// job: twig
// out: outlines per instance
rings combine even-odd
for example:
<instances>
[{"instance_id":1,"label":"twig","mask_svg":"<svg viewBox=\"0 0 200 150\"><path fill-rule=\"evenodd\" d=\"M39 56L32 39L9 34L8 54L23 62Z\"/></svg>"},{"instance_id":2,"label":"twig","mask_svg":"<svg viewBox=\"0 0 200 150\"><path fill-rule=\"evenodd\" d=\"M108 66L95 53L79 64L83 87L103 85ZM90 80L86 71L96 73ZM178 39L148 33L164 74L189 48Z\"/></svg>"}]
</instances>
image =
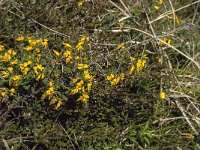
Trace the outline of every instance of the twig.
<instances>
[{"instance_id":1,"label":"twig","mask_svg":"<svg viewBox=\"0 0 200 150\"><path fill-rule=\"evenodd\" d=\"M173 13L172 11L168 11L164 13L155 19L150 22L152 23L161 19ZM192 5L196 4L200 2L200 0L199 0L197 1L196 1L190 4L184 6L178 9L174 10L174 12L176 12L186 8Z\"/></svg>"},{"instance_id":2,"label":"twig","mask_svg":"<svg viewBox=\"0 0 200 150\"><path fill-rule=\"evenodd\" d=\"M176 28L176 16L174 8L172 3L171 0L169 0L170 5L172 10L174 23L174 31Z\"/></svg>"},{"instance_id":3,"label":"twig","mask_svg":"<svg viewBox=\"0 0 200 150\"><path fill-rule=\"evenodd\" d=\"M169 47L176 51L180 54L188 59L196 65L199 70L200 70L200 64L197 62L192 58L188 56L184 53L178 49L173 46L174 45L169 44L165 41L157 37L153 37L155 36L145 31L135 28L130 28L126 29L112 30L106 30L114 33L129 32L132 30L134 30L145 34L153 38L154 38L160 42L163 43ZM99 29L92 29L97 32L97 31L99 32L103 32L103 30Z\"/></svg>"},{"instance_id":4,"label":"twig","mask_svg":"<svg viewBox=\"0 0 200 150\"><path fill-rule=\"evenodd\" d=\"M59 124L63 130L67 135L71 144L72 144L74 150L76 150L76 148L75 148L73 143L68 133L63 126L59 123Z\"/></svg>"},{"instance_id":5,"label":"twig","mask_svg":"<svg viewBox=\"0 0 200 150\"><path fill-rule=\"evenodd\" d=\"M198 12L199 4L199 2L196 7L194 15L192 20L192 24L194 24L195 19Z\"/></svg>"},{"instance_id":6,"label":"twig","mask_svg":"<svg viewBox=\"0 0 200 150\"><path fill-rule=\"evenodd\" d=\"M183 108L180 103L176 100L175 101L175 102L177 106L181 112L188 124L194 132L197 136L198 134L198 133L194 127L185 113Z\"/></svg>"},{"instance_id":7,"label":"twig","mask_svg":"<svg viewBox=\"0 0 200 150\"><path fill-rule=\"evenodd\" d=\"M31 21L32 21L37 24L55 33L66 38L69 38L69 36L65 34L59 32L51 28L46 26L46 25L40 23L32 18Z\"/></svg>"},{"instance_id":8,"label":"twig","mask_svg":"<svg viewBox=\"0 0 200 150\"><path fill-rule=\"evenodd\" d=\"M5 139L2 139L3 142L5 146L6 150L10 150L10 148L8 144Z\"/></svg>"}]
</instances>

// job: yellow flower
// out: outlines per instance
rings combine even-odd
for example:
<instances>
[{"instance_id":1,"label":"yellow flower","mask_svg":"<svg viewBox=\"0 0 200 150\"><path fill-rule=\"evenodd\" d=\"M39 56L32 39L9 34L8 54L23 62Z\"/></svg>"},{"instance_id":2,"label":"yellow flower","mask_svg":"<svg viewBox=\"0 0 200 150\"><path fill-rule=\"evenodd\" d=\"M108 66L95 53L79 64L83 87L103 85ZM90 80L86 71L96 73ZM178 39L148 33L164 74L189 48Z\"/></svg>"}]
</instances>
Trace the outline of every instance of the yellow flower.
<instances>
[{"instance_id":1,"label":"yellow flower","mask_svg":"<svg viewBox=\"0 0 200 150\"><path fill-rule=\"evenodd\" d=\"M18 59L14 59L16 60L10 62L10 65L14 65L18 63Z\"/></svg>"},{"instance_id":2,"label":"yellow flower","mask_svg":"<svg viewBox=\"0 0 200 150\"><path fill-rule=\"evenodd\" d=\"M77 77L71 80L73 81L71 82L75 83L81 78Z\"/></svg>"},{"instance_id":3,"label":"yellow flower","mask_svg":"<svg viewBox=\"0 0 200 150\"><path fill-rule=\"evenodd\" d=\"M54 92L54 88L52 87L51 86L48 90L52 93Z\"/></svg>"},{"instance_id":4,"label":"yellow flower","mask_svg":"<svg viewBox=\"0 0 200 150\"><path fill-rule=\"evenodd\" d=\"M111 82L111 86L117 85L119 83L120 79L120 77L116 78L114 78Z\"/></svg>"},{"instance_id":5,"label":"yellow flower","mask_svg":"<svg viewBox=\"0 0 200 150\"><path fill-rule=\"evenodd\" d=\"M80 88L84 83L84 81L82 80L77 83L77 87Z\"/></svg>"},{"instance_id":6,"label":"yellow flower","mask_svg":"<svg viewBox=\"0 0 200 150\"><path fill-rule=\"evenodd\" d=\"M159 6L155 5L154 4L154 9L157 10L161 9L160 8Z\"/></svg>"},{"instance_id":7,"label":"yellow flower","mask_svg":"<svg viewBox=\"0 0 200 150\"><path fill-rule=\"evenodd\" d=\"M2 56L0 56L0 61L3 62L7 62L11 60L11 55L8 53L6 53Z\"/></svg>"},{"instance_id":8,"label":"yellow flower","mask_svg":"<svg viewBox=\"0 0 200 150\"><path fill-rule=\"evenodd\" d=\"M131 75L132 75L135 69L135 67L136 66L132 65L130 70L129 73Z\"/></svg>"},{"instance_id":9,"label":"yellow flower","mask_svg":"<svg viewBox=\"0 0 200 150\"><path fill-rule=\"evenodd\" d=\"M165 99L166 97L166 93L164 92L160 92L160 97L161 99Z\"/></svg>"},{"instance_id":10,"label":"yellow flower","mask_svg":"<svg viewBox=\"0 0 200 150\"><path fill-rule=\"evenodd\" d=\"M145 66L146 62L146 60L142 60L140 58L137 62L136 67L137 72L141 71Z\"/></svg>"},{"instance_id":11,"label":"yellow flower","mask_svg":"<svg viewBox=\"0 0 200 150\"><path fill-rule=\"evenodd\" d=\"M28 65L32 64L32 61L28 61L27 63Z\"/></svg>"},{"instance_id":12,"label":"yellow flower","mask_svg":"<svg viewBox=\"0 0 200 150\"><path fill-rule=\"evenodd\" d=\"M91 80L91 77L89 73L89 70L84 70L84 78L89 80L90 78Z\"/></svg>"},{"instance_id":13,"label":"yellow flower","mask_svg":"<svg viewBox=\"0 0 200 150\"><path fill-rule=\"evenodd\" d=\"M64 54L65 57L69 57L71 55L71 51L65 51Z\"/></svg>"},{"instance_id":14,"label":"yellow flower","mask_svg":"<svg viewBox=\"0 0 200 150\"><path fill-rule=\"evenodd\" d=\"M92 83L93 82L89 82L88 84L87 82L87 91L90 92L91 91Z\"/></svg>"},{"instance_id":15,"label":"yellow flower","mask_svg":"<svg viewBox=\"0 0 200 150\"><path fill-rule=\"evenodd\" d=\"M177 24L180 24L180 20L178 16L177 15L175 19Z\"/></svg>"},{"instance_id":16,"label":"yellow flower","mask_svg":"<svg viewBox=\"0 0 200 150\"><path fill-rule=\"evenodd\" d=\"M15 81L20 79L21 77L21 75L15 75L15 76L11 78Z\"/></svg>"},{"instance_id":17,"label":"yellow flower","mask_svg":"<svg viewBox=\"0 0 200 150\"><path fill-rule=\"evenodd\" d=\"M42 94L41 99L42 100L44 100L47 96L46 92Z\"/></svg>"},{"instance_id":18,"label":"yellow flower","mask_svg":"<svg viewBox=\"0 0 200 150\"><path fill-rule=\"evenodd\" d=\"M60 53L58 51L54 50L53 49L54 54L58 57L60 56Z\"/></svg>"},{"instance_id":19,"label":"yellow flower","mask_svg":"<svg viewBox=\"0 0 200 150\"><path fill-rule=\"evenodd\" d=\"M38 40L34 40L29 38L28 40L29 44L34 46L35 45L38 43Z\"/></svg>"},{"instance_id":20,"label":"yellow flower","mask_svg":"<svg viewBox=\"0 0 200 150\"><path fill-rule=\"evenodd\" d=\"M84 49L82 45L78 44L76 47L77 50L79 51L83 51Z\"/></svg>"},{"instance_id":21,"label":"yellow flower","mask_svg":"<svg viewBox=\"0 0 200 150\"><path fill-rule=\"evenodd\" d=\"M48 39L44 39L44 41L42 41L42 44L46 49L48 45Z\"/></svg>"},{"instance_id":22,"label":"yellow flower","mask_svg":"<svg viewBox=\"0 0 200 150\"><path fill-rule=\"evenodd\" d=\"M87 93L83 93L82 96L79 97L78 101L82 101L80 102L86 103L88 101L89 97L89 95Z\"/></svg>"},{"instance_id":23,"label":"yellow flower","mask_svg":"<svg viewBox=\"0 0 200 150\"><path fill-rule=\"evenodd\" d=\"M12 56L15 56L16 54L16 52L14 50L10 49L6 52Z\"/></svg>"},{"instance_id":24,"label":"yellow flower","mask_svg":"<svg viewBox=\"0 0 200 150\"><path fill-rule=\"evenodd\" d=\"M124 73L121 73L120 75L120 79L123 80L124 80L125 76Z\"/></svg>"},{"instance_id":25,"label":"yellow flower","mask_svg":"<svg viewBox=\"0 0 200 150\"><path fill-rule=\"evenodd\" d=\"M42 70L43 72L44 68L41 64L37 64L36 68L37 67L41 72Z\"/></svg>"},{"instance_id":26,"label":"yellow flower","mask_svg":"<svg viewBox=\"0 0 200 150\"><path fill-rule=\"evenodd\" d=\"M106 80L111 81L115 76L115 75L111 73L111 74L106 77Z\"/></svg>"},{"instance_id":27,"label":"yellow flower","mask_svg":"<svg viewBox=\"0 0 200 150\"><path fill-rule=\"evenodd\" d=\"M8 67L8 71L12 73L13 71L13 67Z\"/></svg>"},{"instance_id":28,"label":"yellow flower","mask_svg":"<svg viewBox=\"0 0 200 150\"><path fill-rule=\"evenodd\" d=\"M49 105L51 105L55 104L58 100L55 98L54 98Z\"/></svg>"},{"instance_id":29,"label":"yellow flower","mask_svg":"<svg viewBox=\"0 0 200 150\"><path fill-rule=\"evenodd\" d=\"M75 60L79 60L80 58L81 57L77 56L76 55Z\"/></svg>"},{"instance_id":30,"label":"yellow flower","mask_svg":"<svg viewBox=\"0 0 200 150\"><path fill-rule=\"evenodd\" d=\"M19 85L19 81L21 77L21 75L16 75L12 77L11 77L9 81L9 86L17 87Z\"/></svg>"},{"instance_id":31,"label":"yellow flower","mask_svg":"<svg viewBox=\"0 0 200 150\"><path fill-rule=\"evenodd\" d=\"M77 67L79 69L88 69L88 65L86 64L78 64Z\"/></svg>"},{"instance_id":32,"label":"yellow flower","mask_svg":"<svg viewBox=\"0 0 200 150\"><path fill-rule=\"evenodd\" d=\"M55 110L58 110L63 103L61 102L63 101L59 101L55 108Z\"/></svg>"},{"instance_id":33,"label":"yellow flower","mask_svg":"<svg viewBox=\"0 0 200 150\"><path fill-rule=\"evenodd\" d=\"M84 37L82 38L81 38L76 46L76 49L79 51L83 51L84 50L83 45L85 41L86 38Z\"/></svg>"},{"instance_id":34,"label":"yellow flower","mask_svg":"<svg viewBox=\"0 0 200 150\"><path fill-rule=\"evenodd\" d=\"M85 38L88 43L90 39L89 37L88 37Z\"/></svg>"},{"instance_id":35,"label":"yellow flower","mask_svg":"<svg viewBox=\"0 0 200 150\"><path fill-rule=\"evenodd\" d=\"M193 140L195 138L194 135L190 134L188 134L187 137L188 139Z\"/></svg>"},{"instance_id":36,"label":"yellow flower","mask_svg":"<svg viewBox=\"0 0 200 150\"><path fill-rule=\"evenodd\" d=\"M44 73L40 74L39 74L36 79L38 81L44 79Z\"/></svg>"},{"instance_id":37,"label":"yellow flower","mask_svg":"<svg viewBox=\"0 0 200 150\"><path fill-rule=\"evenodd\" d=\"M63 43L64 47L69 50L73 49L72 48L72 46L71 45L67 43Z\"/></svg>"},{"instance_id":38,"label":"yellow flower","mask_svg":"<svg viewBox=\"0 0 200 150\"><path fill-rule=\"evenodd\" d=\"M164 0L159 0L158 4L161 5L162 5Z\"/></svg>"},{"instance_id":39,"label":"yellow flower","mask_svg":"<svg viewBox=\"0 0 200 150\"><path fill-rule=\"evenodd\" d=\"M26 51L30 51L33 50L33 47L31 46L27 46L24 48Z\"/></svg>"},{"instance_id":40,"label":"yellow flower","mask_svg":"<svg viewBox=\"0 0 200 150\"><path fill-rule=\"evenodd\" d=\"M73 63L71 62L72 58L73 57L68 57L67 59L66 57L66 63Z\"/></svg>"},{"instance_id":41,"label":"yellow flower","mask_svg":"<svg viewBox=\"0 0 200 150\"><path fill-rule=\"evenodd\" d=\"M4 50L4 46L0 44L0 52Z\"/></svg>"},{"instance_id":42,"label":"yellow flower","mask_svg":"<svg viewBox=\"0 0 200 150\"><path fill-rule=\"evenodd\" d=\"M4 97L3 98L6 96L6 92L4 91L0 91L0 97Z\"/></svg>"},{"instance_id":43,"label":"yellow flower","mask_svg":"<svg viewBox=\"0 0 200 150\"><path fill-rule=\"evenodd\" d=\"M2 77L6 78L6 77L10 76L8 75L10 74L5 71L1 71Z\"/></svg>"},{"instance_id":44,"label":"yellow flower","mask_svg":"<svg viewBox=\"0 0 200 150\"><path fill-rule=\"evenodd\" d=\"M45 93L47 94L45 95L50 95L51 93L50 89L49 91L48 89Z\"/></svg>"},{"instance_id":45,"label":"yellow flower","mask_svg":"<svg viewBox=\"0 0 200 150\"><path fill-rule=\"evenodd\" d=\"M51 80L49 83L49 87L53 87L53 82Z\"/></svg>"},{"instance_id":46,"label":"yellow flower","mask_svg":"<svg viewBox=\"0 0 200 150\"><path fill-rule=\"evenodd\" d=\"M180 24L180 20L178 16L175 16L176 23L179 24ZM170 20L174 20L174 16L168 16L167 14L166 18Z\"/></svg>"},{"instance_id":47,"label":"yellow flower","mask_svg":"<svg viewBox=\"0 0 200 150\"><path fill-rule=\"evenodd\" d=\"M122 44L119 44L117 48L120 49L124 49L125 47L124 43L120 43Z\"/></svg>"},{"instance_id":48,"label":"yellow flower","mask_svg":"<svg viewBox=\"0 0 200 150\"><path fill-rule=\"evenodd\" d=\"M76 88L72 90L71 89L70 95L74 95L74 94L78 93L79 90Z\"/></svg>"},{"instance_id":49,"label":"yellow flower","mask_svg":"<svg viewBox=\"0 0 200 150\"><path fill-rule=\"evenodd\" d=\"M27 68L24 68L22 72L24 74L22 75L27 75L27 74L30 69L26 67Z\"/></svg>"},{"instance_id":50,"label":"yellow flower","mask_svg":"<svg viewBox=\"0 0 200 150\"><path fill-rule=\"evenodd\" d=\"M40 53L40 49L39 48L35 48L35 52L38 53Z\"/></svg>"},{"instance_id":51,"label":"yellow flower","mask_svg":"<svg viewBox=\"0 0 200 150\"><path fill-rule=\"evenodd\" d=\"M15 92L15 90L16 89L12 88L10 90L10 95L13 96Z\"/></svg>"},{"instance_id":52,"label":"yellow flower","mask_svg":"<svg viewBox=\"0 0 200 150\"><path fill-rule=\"evenodd\" d=\"M170 46L172 42L172 40L170 39L165 37L163 40L162 42L161 40L159 44L161 45L159 46L164 46L167 45L163 42L164 41L169 44Z\"/></svg>"},{"instance_id":53,"label":"yellow flower","mask_svg":"<svg viewBox=\"0 0 200 150\"><path fill-rule=\"evenodd\" d=\"M20 36L16 38L16 41L23 41L24 39L24 37Z\"/></svg>"},{"instance_id":54,"label":"yellow flower","mask_svg":"<svg viewBox=\"0 0 200 150\"><path fill-rule=\"evenodd\" d=\"M82 7L83 3L83 0L79 0L77 4L78 7Z\"/></svg>"},{"instance_id":55,"label":"yellow flower","mask_svg":"<svg viewBox=\"0 0 200 150\"><path fill-rule=\"evenodd\" d=\"M37 54L36 59L38 61L40 61L41 57L41 54Z\"/></svg>"}]
</instances>

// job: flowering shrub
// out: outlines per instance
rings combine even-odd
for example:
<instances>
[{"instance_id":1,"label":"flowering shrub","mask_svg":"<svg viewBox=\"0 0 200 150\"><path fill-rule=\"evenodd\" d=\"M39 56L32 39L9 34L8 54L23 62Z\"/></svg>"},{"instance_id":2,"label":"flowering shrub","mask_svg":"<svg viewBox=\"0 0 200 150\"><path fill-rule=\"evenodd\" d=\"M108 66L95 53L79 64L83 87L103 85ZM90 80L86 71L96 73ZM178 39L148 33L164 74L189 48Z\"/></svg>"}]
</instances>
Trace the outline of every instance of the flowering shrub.
<instances>
[{"instance_id":1,"label":"flowering shrub","mask_svg":"<svg viewBox=\"0 0 200 150\"><path fill-rule=\"evenodd\" d=\"M25 86L29 86L29 91L33 87L35 83L41 83L42 87L41 88L42 95L40 97L38 94L39 99L44 100L50 100L49 105L55 105L56 111L64 102L62 98L63 96L67 99L69 96L78 95L77 101L85 103L89 100L93 84L94 81L99 82L97 78L91 74L90 68L88 62L88 56L85 55L86 51L88 50L90 45L90 41L89 37L84 37L79 40L75 47L67 43L63 43L62 49L57 50L49 48L48 39L36 39L29 37L25 37L21 36L16 38L16 46L12 49L7 49L1 44L1 51L0 60L2 68L1 74L2 82L1 98L5 99L9 99L11 97L23 94L23 90ZM110 82L111 86L115 86L124 80L126 76L130 76L135 73L139 73L146 65L148 57L144 54L141 58L137 59L131 56L130 58L131 66L126 68L129 69L129 74L121 73L119 75L115 75L112 73L105 78ZM124 45L122 45L117 48L119 49L121 48L125 49ZM61 70L57 69L61 66Z\"/></svg>"},{"instance_id":2,"label":"flowering shrub","mask_svg":"<svg viewBox=\"0 0 200 150\"><path fill-rule=\"evenodd\" d=\"M134 3L130 0L115 0L103 1L99 0L39 1L17 0L15 1L2 1L0 12L1 25L0 46L0 133L1 137L0 144L0 149L125 149L178 149L194 149L198 147L199 113L199 57L198 11L199 1L166 1L162 0L144 1L138 1Z\"/></svg>"}]
</instances>

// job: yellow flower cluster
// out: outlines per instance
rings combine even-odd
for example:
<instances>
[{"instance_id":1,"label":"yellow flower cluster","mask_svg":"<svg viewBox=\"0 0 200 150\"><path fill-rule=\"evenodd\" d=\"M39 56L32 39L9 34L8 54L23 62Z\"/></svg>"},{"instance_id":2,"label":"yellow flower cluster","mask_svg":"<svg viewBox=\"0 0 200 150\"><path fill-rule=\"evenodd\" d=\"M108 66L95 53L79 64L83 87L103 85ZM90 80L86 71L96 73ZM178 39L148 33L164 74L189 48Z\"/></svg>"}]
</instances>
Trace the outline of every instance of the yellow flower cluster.
<instances>
[{"instance_id":1,"label":"yellow flower cluster","mask_svg":"<svg viewBox=\"0 0 200 150\"><path fill-rule=\"evenodd\" d=\"M1 74L3 78L5 78L9 76L9 73L5 71L1 71Z\"/></svg>"},{"instance_id":2,"label":"yellow flower cluster","mask_svg":"<svg viewBox=\"0 0 200 150\"><path fill-rule=\"evenodd\" d=\"M81 70L82 69L88 69L88 65L86 64L77 64L77 69Z\"/></svg>"},{"instance_id":3,"label":"yellow flower cluster","mask_svg":"<svg viewBox=\"0 0 200 150\"><path fill-rule=\"evenodd\" d=\"M9 86L15 87L19 86L19 80L21 79L21 75L16 75L12 77L11 77L9 81Z\"/></svg>"},{"instance_id":4,"label":"yellow flower cluster","mask_svg":"<svg viewBox=\"0 0 200 150\"><path fill-rule=\"evenodd\" d=\"M72 89L70 94L73 95L77 93L82 90L83 85L84 87L84 82L85 81L81 80L78 82L76 81L79 79L74 79L74 84L75 82L76 84L75 88L73 90ZM77 82L77 83L76 83L76 82Z\"/></svg>"},{"instance_id":5,"label":"yellow flower cluster","mask_svg":"<svg viewBox=\"0 0 200 150\"><path fill-rule=\"evenodd\" d=\"M170 45L171 45L172 41L170 38L166 38L166 37L162 40L164 41ZM164 42L160 41L159 45L162 46L166 46L166 44Z\"/></svg>"},{"instance_id":6,"label":"yellow flower cluster","mask_svg":"<svg viewBox=\"0 0 200 150\"><path fill-rule=\"evenodd\" d=\"M37 64L37 65L33 67L34 73L37 81L44 79L44 75L43 70L44 72L44 68L41 64Z\"/></svg>"},{"instance_id":7,"label":"yellow flower cluster","mask_svg":"<svg viewBox=\"0 0 200 150\"><path fill-rule=\"evenodd\" d=\"M144 68L147 62L147 58L149 57L146 57L146 54L142 56L142 58L137 60L135 65L132 65L130 71L129 69L129 74L132 75L134 71L139 72ZM136 59L134 57L130 57L130 58L133 63Z\"/></svg>"},{"instance_id":8,"label":"yellow flower cluster","mask_svg":"<svg viewBox=\"0 0 200 150\"><path fill-rule=\"evenodd\" d=\"M30 37L24 37L20 36L16 38L16 41L21 42L28 42L29 46L28 44L25 48L24 46L24 50L29 52L30 51L34 51L35 53L34 52L34 57L36 57L36 60L39 62L41 58L41 55L40 50L41 46L45 48L49 47L48 46L48 40L46 39L33 39Z\"/></svg>"},{"instance_id":9,"label":"yellow flower cluster","mask_svg":"<svg viewBox=\"0 0 200 150\"><path fill-rule=\"evenodd\" d=\"M31 51L35 49L37 51L39 50L34 47L37 45L41 45L46 48L48 47L48 40L46 39L35 39L37 40L30 38L32 37L23 38L25 37L19 36L21 37L18 37L17 36L16 41L20 42L24 42L22 41L28 40L26 41L30 44L28 45L24 48L24 50L29 51Z\"/></svg>"},{"instance_id":10,"label":"yellow flower cluster","mask_svg":"<svg viewBox=\"0 0 200 150\"><path fill-rule=\"evenodd\" d=\"M30 70L29 65L33 64L32 63L32 61L29 61L25 62L21 64L19 64L20 69L23 74L23 75L27 75L28 71Z\"/></svg>"},{"instance_id":11,"label":"yellow flower cluster","mask_svg":"<svg viewBox=\"0 0 200 150\"><path fill-rule=\"evenodd\" d=\"M81 38L76 46L76 50L79 51L83 51L84 49L84 47L83 46L86 41L89 42L89 37L85 37Z\"/></svg>"},{"instance_id":12,"label":"yellow flower cluster","mask_svg":"<svg viewBox=\"0 0 200 150\"><path fill-rule=\"evenodd\" d=\"M55 110L58 110L63 103L62 101L57 99L58 98L54 98L50 103L49 105L53 105L57 102L58 102L56 106L55 105Z\"/></svg>"},{"instance_id":13,"label":"yellow flower cluster","mask_svg":"<svg viewBox=\"0 0 200 150\"><path fill-rule=\"evenodd\" d=\"M122 43L118 45L117 49L124 49L125 47L124 43Z\"/></svg>"},{"instance_id":14,"label":"yellow flower cluster","mask_svg":"<svg viewBox=\"0 0 200 150\"><path fill-rule=\"evenodd\" d=\"M93 84L92 82L93 78L91 75L91 78L87 81L88 80L83 81L85 80L80 80L80 78L77 78L72 81L75 83L76 83L76 85L74 89L72 89L70 95L73 95L79 93L82 95L78 98L78 101L80 101L84 103L86 103L89 99L89 93L91 90L92 84ZM86 88L85 86L86 84Z\"/></svg>"},{"instance_id":15,"label":"yellow flower cluster","mask_svg":"<svg viewBox=\"0 0 200 150\"><path fill-rule=\"evenodd\" d=\"M8 90L5 88L0 89L0 97L2 98L6 97L6 96L8 93L8 91L11 97L12 96L13 96L15 92L15 90L12 86L12 88L10 88L9 92Z\"/></svg>"},{"instance_id":16,"label":"yellow flower cluster","mask_svg":"<svg viewBox=\"0 0 200 150\"><path fill-rule=\"evenodd\" d=\"M82 71L83 75L83 79L79 78L77 78L73 79L73 83L76 83L76 85L74 89L72 89L70 94L73 95L78 93L82 95L78 98L78 101L80 101L84 103L86 103L89 99L89 93L91 90L93 82L94 76L91 76L89 70L89 68L87 64L77 64L77 69L81 71Z\"/></svg>"},{"instance_id":17,"label":"yellow flower cluster","mask_svg":"<svg viewBox=\"0 0 200 150\"><path fill-rule=\"evenodd\" d=\"M72 62L72 57L71 53L72 47L71 45L67 43L63 43L63 44L66 49L65 53L64 51L64 56L67 64L71 64Z\"/></svg>"},{"instance_id":18,"label":"yellow flower cluster","mask_svg":"<svg viewBox=\"0 0 200 150\"><path fill-rule=\"evenodd\" d=\"M0 55L0 62L4 62L5 63L10 61L12 57L16 55L16 52L14 50L10 49L2 55ZM0 48L0 52L3 51L3 48ZM0 47L3 47L2 44Z\"/></svg>"},{"instance_id":19,"label":"yellow flower cluster","mask_svg":"<svg viewBox=\"0 0 200 150\"><path fill-rule=\"evenodd\" d=\"M22 36L20 36L16 38L16 41L24 41L24 37Z\"/></svg>"},{"instance_id":20,"label":"yellow flower cluster","mask_svg":"<svg viewBox=\"0 0 200 150\"><path fill-rule=\"evenodd\" d=\"M106 80L110 81L111 86L113 86L117 85L120 81L120 80L124 80L125 75L123 74L125 73L122 73L118 76L116 76L112 73L106 77Z\"/></svg>"},{"instance_id":21,"label":"yellow flower cluster","mask_svg":"<svg viewBox=\"0 0 200 150\"><path fill-rule=\"evenodd\" d=\"M176 23L179 24L180 24L180 20L178 16L176 14L175 19ZM167 14L166 18L170 20L174 20L174 16L168 16Z\"/></svg>"},{"instance_id":22,"label":"yellow flower cluster","mask_svg":"<svg viewBox=\"0 0 200 150\"><path fill-rule=\"evenodd\" d=\"M52 99L49 105L53 105L57 103L56 107L55 105L55 110L58 110L63 103L62 101L57 99L58 98L53 98L54 92L55 94L54 86L52 81L50 81L49 84L49 88L42 94L41 99L43 100L47 98L48 98L48 100Z\"/></svg>"},{"instance_id":23,"label":"yellow flower cluster","mask_svg":"<svg viewBox=\"0 0 200 150\"><path fill-rule=\"evenodd\" d=\"M10 65L14 65L18 64L18 59L14 59L16 60L10 61Z\"/></svg>"},{"instance_id":24,"label":"yellow flower cluster","mask_svg":"<svg viewBox=\"0 0 200 150\"><path fill-rule=\"evenodd\" d=\"M1 74L3 78L5 78L9 76L11 72L12 74L13 72L13 67L9 67L8 66L7 71L1 71Z\"/></svg>"},{"instance_id":25,"label":"yellow flower cluster","mask_svg":"<svg viewBox=\"0 0 200 150\"><path fill-rule=\"evenodd\" d=\"M51 80L49 83L49 88L45 91L46 92L42 94L41 99L43 100L48 97L49 101L51 99L54 93L54 88L53 83Z\"/></svg>"}]
</instances>

